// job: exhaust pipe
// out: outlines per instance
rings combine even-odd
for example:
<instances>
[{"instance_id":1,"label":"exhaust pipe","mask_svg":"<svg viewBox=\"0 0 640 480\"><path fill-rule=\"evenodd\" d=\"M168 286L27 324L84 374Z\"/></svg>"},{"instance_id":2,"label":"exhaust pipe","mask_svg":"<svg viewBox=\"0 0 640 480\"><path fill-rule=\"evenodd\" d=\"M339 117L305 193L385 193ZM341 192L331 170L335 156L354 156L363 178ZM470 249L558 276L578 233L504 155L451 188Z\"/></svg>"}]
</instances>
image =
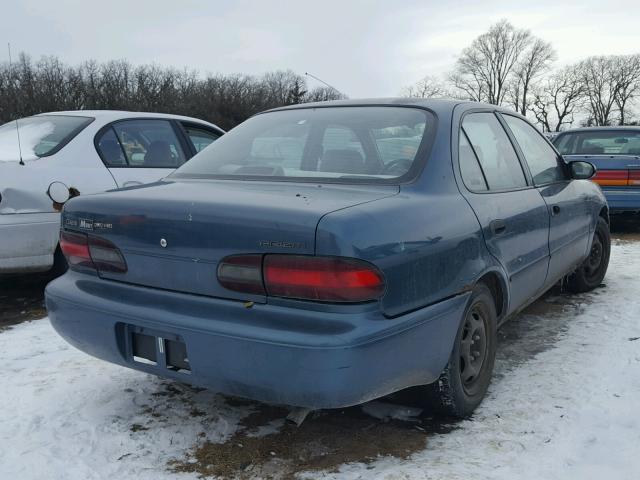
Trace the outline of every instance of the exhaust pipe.
<instances>
[{"instance_id":1,"label":"exhaust pipe","mask_svg":"<svg viewBox=\"0 0 640 480\"><path fill-rule=\"evenodd\" d=\"M298 407L293 407L290 411L286 418L286 421L291 424L295 424L298 428L302 424L308 415L312 410L308 408Z\"/></svg>"}]
</instances>

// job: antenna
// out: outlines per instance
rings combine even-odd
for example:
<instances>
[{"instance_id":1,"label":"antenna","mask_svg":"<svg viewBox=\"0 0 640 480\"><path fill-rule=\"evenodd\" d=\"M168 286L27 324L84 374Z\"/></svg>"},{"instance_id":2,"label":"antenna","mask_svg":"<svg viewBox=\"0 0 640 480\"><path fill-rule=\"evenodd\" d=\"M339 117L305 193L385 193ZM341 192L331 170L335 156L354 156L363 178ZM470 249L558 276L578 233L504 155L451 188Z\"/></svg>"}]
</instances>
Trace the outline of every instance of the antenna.
<instances>
[{"instance_id":1,"label":"antenna","mask_svg":"<svg viewBox=\"0 0 640 480\"><path fill-rule=\"evenodd\" d=\"M19 164L23 166L25 165L22 157L21 142L18 120L17 117L15 121L17 137L19 153ZM12 60L11 53L11 45L12 44L8 43L9 65L9 74L11 80L13 76ZM16 107L18 100L18 95L16 95Z\"/></svg>"},{"instance_id":2,"label":"antenna","mask_svg":"<svg viewBox=\"0 0 640 480\"><path fill-rule=\"evenodd\" d=\"M311 74L305 71L305 75L310 77L320 82L330 88L334 90L345 97L347 97L348 96L333 86L324 81L316 76Z\"/></svg>"}]
</instances>

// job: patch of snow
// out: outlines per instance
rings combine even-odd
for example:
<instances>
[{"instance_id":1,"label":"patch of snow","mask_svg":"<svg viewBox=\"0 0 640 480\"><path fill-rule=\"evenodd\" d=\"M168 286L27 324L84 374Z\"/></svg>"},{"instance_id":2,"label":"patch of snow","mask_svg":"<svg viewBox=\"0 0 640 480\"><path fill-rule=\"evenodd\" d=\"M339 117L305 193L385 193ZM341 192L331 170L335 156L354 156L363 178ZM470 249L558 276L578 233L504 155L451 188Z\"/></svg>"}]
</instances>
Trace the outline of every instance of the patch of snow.
<instances>
[{"instance_id":1,"label":"patch of snow","mask_svg":"<svg viewBox=\"0 0 640 480\"><path fill-rule=\"evenodd\" d=\"M385 458L366 470L362 465L349 465L324 478L357 479L428 479L563 480L638 480L640 472L640 343L628 340L640 334L640 244L616 242L613 247L610 267L606 279L606 287L577 297L583 303L570 321L566 330L551 348L507 372L493 383L488 396L472 419L459 424L459 428L447 434L437 435L427 440L427 448L407 461Z\"/></svg>"},{"instance_id":2,"label":"patch of snow","mask_svg":"<svg viewBox=\"0 0 640 480\"><path fill-rule=\"evenodd\" d=\"M615 243L605 288L572 299L574 308L554 310L540 315L523 315L513 321L534 329L537 322L554 325L552 342L513 362L501 357L489 395L472 419L462 422L451 433L427 435L425 449L406 460L385 457L370 465L350 464L332 473L312 473L304 477L352 479L492 479L635 480L640 477L640 341L630 340L640 336L640 243ZM135 479L197 478L196 474L175 474L166 470L167 461L183 457L200 440L223 441L237 431L240 420L253 412L253 406L234 406L220 396L99 361L73 349L55 334L47 320L20 325L0 334L3 367L0 372L0 478L28 480L40 478L74 480L110 478ZM387 418L396 414L398 408L386 409L380 401L363 407L370 415ZM545 341L540 332L530 338ZM512 345L505 352L518 354Z\"/></svg>"}]
</instances>

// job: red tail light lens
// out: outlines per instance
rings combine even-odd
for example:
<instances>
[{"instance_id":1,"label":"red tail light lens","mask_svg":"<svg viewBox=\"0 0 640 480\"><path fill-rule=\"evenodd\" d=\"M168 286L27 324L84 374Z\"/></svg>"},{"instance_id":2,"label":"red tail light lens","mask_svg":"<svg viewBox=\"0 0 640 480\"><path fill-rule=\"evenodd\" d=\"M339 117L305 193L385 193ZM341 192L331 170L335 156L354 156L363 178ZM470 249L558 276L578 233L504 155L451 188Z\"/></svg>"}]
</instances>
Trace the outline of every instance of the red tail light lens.
<instances>
[{"instance_id":1,"label":"red tail light lens","mask_svg":"<svg viewBox=\"0 0 640 480\"><path fill-rule=\"evenodd\" d=\"M592 180L597 183L603 186L624 186L628 185L628 178L629 174L627 170L598 170L596 174Z\"/></svg>"},{"instance_id":2,"label":"red tail light lens","mask_svg":"<svg viewBox=\"0 0 640 480\"><path fill-rule=\"evenodd\" d=\"M370 301L380 298L384 292L385 284L383 275L375 266L362 260L339 257L325 257L269 254L265 256L257 255L239 255L227 257L218 265L218 279L221 285L228 289L244 293L316 301L342 303L353 303Z\"/></svg>"},{"instance_id":3,"label":"red tail light lens","mask_svg":"<svg viewBox=\"0 0 640 480\"><path fill-rule=\"evenodd\" d=\"M239 255L227 257L219 264L217 273L218 279L221 285L230 290L237 291L250 294L265 295L265 292L262 279L262 255Z\"/></svg>"},{"instance_id":4,"label":"red tail light lens","mask_svg":"<svg viewBox=\"0 0 640 480\"><path fill-rule=\"evenodd\" d=\"M629 173L629 185L632 186L640 186L640 170L630 170Z\"/></svg>"},{"instance_id":5,"label":"red tail light lens","mask_svg":"<svg viewBox=\"0 0 640 480\"><path fill-rule=\"evenodd\" d=\"M67 232L63 231L60 236L60 247L67 260L71 268L78 267L88 268L102 272L114 272L123 273L127 271L126 263L121 253L115 245L107 240L101 238L78 233Z\"/></svg>"},{"instance_id":6,"label":"red tail light lens","mask_svg":"<svg viewBox=\"0 0 640 480\"><path fill-rule=\"evenodd\" d=\"M322 257L287 255L266 255L264 262L264 277L265 287L268 295L281 297L330 302L363 302L377 299L384 293L384 279L380 271L374 266L361 260L338 257Z\"/></svg>"},{"instance_id":7,"label":"red tail light lens","mask_svg":"<svg viewBox=\"0 0 640 480\"><path fill-rule=\"evenodd\" d=\"M62 231L60 237L60 247L70 267L82 266L83 267L95 268L91 259L88 243L88 239L87 235L67 232Z\"/></svg>"}]
</instances>

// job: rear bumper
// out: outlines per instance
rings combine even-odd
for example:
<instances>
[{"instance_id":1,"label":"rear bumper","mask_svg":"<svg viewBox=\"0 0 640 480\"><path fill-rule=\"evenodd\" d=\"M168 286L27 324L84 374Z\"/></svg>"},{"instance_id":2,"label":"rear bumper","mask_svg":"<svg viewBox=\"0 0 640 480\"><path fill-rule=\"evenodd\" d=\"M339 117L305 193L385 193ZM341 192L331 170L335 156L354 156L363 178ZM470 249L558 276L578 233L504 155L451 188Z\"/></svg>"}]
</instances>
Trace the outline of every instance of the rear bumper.
<instances>
[{"instance_id":1,"label":"rear bumper","mask_svg":"<svg viewBox=\"0 0 640 480\"><path fill-rule=\"evenodd\" d=\"M58 241L60 226L60 213L30 213L26 214L0 214L0 274L9 273L23 273L49 270L53 264L53 257Z\"/></svg>"},{"instance_id":2,"label":"rear bumper","mask_svg":"<svg viewBox=\"0 0 640 480\"><path fill-rule=\"evenodd\" d=\"M281 305L257 304L248 309L240 302L189 295L120 284L73 272L69 272L47 286L46 301L51 323L61 336L78 349L109 362L231 394L266 402L313 408L335 408L358 404L410 386L429 383L436 380L448 361L455 337L469 294L461 295L394 319L386 319L372 305L349 308L328 307L315 311ZM130 330L143 328L159 337L178 337L185 343L191 371L190 375L160 367L133 361Z\"/></svg>"},{"instance_id":3,"label":"rear bumper","mask_svg":"<svg viewBox=\"0 0 640 480\"><path fill-rule=\"evenodd\" d=\"M640 188L617 189L601 188L607 200L611 214L629 212L640 212Z\"/></svg>"}]
</instances>

